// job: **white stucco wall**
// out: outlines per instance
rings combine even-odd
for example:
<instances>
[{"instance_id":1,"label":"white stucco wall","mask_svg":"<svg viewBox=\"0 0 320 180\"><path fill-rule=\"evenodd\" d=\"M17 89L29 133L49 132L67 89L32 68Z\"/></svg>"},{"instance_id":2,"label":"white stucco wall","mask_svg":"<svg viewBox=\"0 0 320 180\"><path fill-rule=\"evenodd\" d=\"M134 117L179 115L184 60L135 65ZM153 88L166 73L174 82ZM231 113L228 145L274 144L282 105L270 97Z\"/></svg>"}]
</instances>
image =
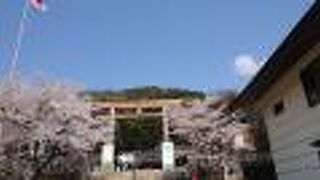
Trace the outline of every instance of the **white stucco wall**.
<instances>
[{"instance_id":1,"label":"white stucco wall","mask_svg":"<svg viewBox=\"0 0 320 180\"><path fill-rule=\"evenodd\" d=\"M319 44L302 57L298 64L295 66L273 85L264 95L261 99L254 104L254 107L264 116L268 131L273 159L275 163L279 179L280 180L320 180L320 160L317 154L318 150L314 148L309 144L318 139L320 139L320 105L312 108L308 106L306 97L300 81L300 71L309 63L313 61L316 57L320 56L320 44ZM285 111L276 117L273 113L273 107L281 98L284 102L285 106Z\"/></svg>"}]
</instances>

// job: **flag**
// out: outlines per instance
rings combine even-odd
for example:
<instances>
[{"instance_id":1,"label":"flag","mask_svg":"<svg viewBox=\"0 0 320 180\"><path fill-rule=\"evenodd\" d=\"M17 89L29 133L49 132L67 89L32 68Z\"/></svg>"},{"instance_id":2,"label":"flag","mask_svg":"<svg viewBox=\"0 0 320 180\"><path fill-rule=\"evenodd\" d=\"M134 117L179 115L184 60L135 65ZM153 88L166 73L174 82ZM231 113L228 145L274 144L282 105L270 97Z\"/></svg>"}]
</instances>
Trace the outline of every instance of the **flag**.
<instances>
[{"instance_id":1,"label":"flag","mask_svg":"<svg viewBox=\"0 0 320 180\"><path fill-rule=\"evenodd\" d=\"M39 11L45 11L47 9L45 4L44 1L45 0L29 0L30 2L31 7L36 10Z\"/></svg>"}]
</instances>

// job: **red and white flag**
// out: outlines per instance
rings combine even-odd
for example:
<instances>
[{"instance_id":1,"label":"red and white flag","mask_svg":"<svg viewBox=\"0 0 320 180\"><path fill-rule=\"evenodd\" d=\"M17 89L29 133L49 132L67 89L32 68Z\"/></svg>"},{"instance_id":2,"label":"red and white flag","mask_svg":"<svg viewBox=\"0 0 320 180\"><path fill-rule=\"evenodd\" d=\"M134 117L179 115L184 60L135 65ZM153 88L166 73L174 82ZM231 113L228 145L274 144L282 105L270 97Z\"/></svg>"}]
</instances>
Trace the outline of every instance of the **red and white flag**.
<instances>
[{"instance_id":1,"label":"red and white flag","mask_svg":"<svg viewBox=\"0 0 320 180\"><path fill-rule=\"evenodd\" d=\"M30 2L31 7L36 10L41 11L46 11L47 8L44 2L44 0L29 0Z\"/></svg>"}]
</instances>

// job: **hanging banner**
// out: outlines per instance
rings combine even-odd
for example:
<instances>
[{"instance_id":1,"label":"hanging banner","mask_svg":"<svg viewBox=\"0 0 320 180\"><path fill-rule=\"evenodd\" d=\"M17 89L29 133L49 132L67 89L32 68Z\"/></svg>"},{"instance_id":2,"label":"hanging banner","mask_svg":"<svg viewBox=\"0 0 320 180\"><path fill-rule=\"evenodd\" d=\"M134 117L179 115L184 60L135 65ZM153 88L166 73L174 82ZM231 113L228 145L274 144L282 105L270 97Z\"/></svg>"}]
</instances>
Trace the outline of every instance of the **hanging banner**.
<instances>
[{"instance_id":1,"label":"hanging banner","mask_svg":"<svg viewBox=\"0 0 320 180\"><path fill-rule=\"evenodd\" d=\"M114 169L114 158L115 148L113 144L105 144L105 146L104 144L102 148L101 161L101 166L103 170L108 170L113 171Z\"/></svg>"},{"instance_id":2,"label":"hanging banner","mask_svg":"<svg viewBox=\"0 0 320 180\"><path fill-rule=\"evenodd\" d=\"M171 142L163 142L162 145L162 168L165 170L173 170L175 162L174 153L174 144Z\"/></svg>"}]
</instances>

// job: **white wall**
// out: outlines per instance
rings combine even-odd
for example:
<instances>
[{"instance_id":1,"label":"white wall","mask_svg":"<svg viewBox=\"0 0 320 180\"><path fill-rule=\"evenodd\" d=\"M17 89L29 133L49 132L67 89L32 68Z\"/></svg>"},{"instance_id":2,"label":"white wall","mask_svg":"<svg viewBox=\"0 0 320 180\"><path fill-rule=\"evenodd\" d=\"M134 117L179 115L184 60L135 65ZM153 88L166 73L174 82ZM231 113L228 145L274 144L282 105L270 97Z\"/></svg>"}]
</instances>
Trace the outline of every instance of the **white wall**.
<instances>
[{"instance_id":1,"label":"white wall","mask_svg":"<svg viewBox=\"0 0 320 180\"><path fill-rule=\"evenodd\" d=\"M318 150L312 147L310 143L317 139L320 139L320 106L311 108L308 106L306 97L300 81L300 71L310 62L320 55L320 44L307 53L294 68L288 72L275 84L264 95L254 106L257 110L263 114L267 125L273 159L275 163L278 174L279 180L320 180L320 160L317 154ZM273 105L281 99L284 99L285 110L282 114L275 116L272 111Z\"/></svg>"}]
</instances>

